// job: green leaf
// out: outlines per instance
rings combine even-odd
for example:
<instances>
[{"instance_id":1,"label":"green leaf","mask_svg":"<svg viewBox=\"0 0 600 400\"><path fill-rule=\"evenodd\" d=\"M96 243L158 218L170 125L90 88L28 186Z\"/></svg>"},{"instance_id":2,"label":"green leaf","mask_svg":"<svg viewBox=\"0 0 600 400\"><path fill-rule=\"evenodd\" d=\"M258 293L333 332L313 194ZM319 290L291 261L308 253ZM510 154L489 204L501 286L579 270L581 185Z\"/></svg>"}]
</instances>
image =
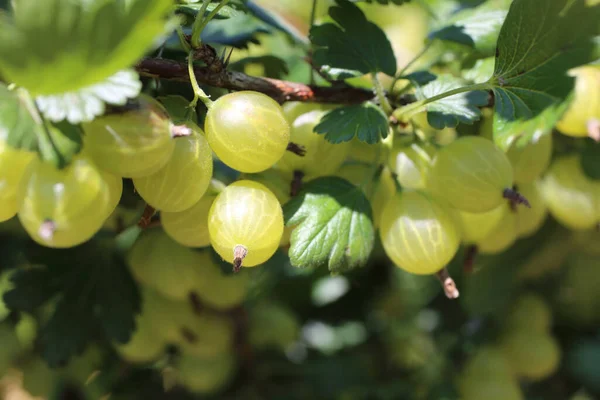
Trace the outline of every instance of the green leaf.
<instances>
[{"instance_id":1,"label":"green leaf","mask_svg":"<svg viewBox=\"0 0 600 400\"><path fill-rule=\"evenodd\" d=\"M12 91L4 84L0 83L0 139L5 140L11 147L29 150L37 150L37 137L41 134L44 129L39 115L35 109L35 105L26 91L22 89Z\"/></svg>"},{"instance_id":2,"label":"green leaf","mask_svg":"<svg viewBox=\"0 0 600 400\"><path fill-rule=\"evenodd\" d=\"M437 76L432 73L428 71L416 71L407 75L401 76L400 79L410 80L414 85L421 86L425 85L437 79Z\"/></svg>"},{"instance_id":3,"label":"green leaf","mask_svg":"<svg viewBox=\"0 0 600 400\"><path fill-rule=\"evenodd\" d=\"M122 259L115 257L113 251L107 248L98 240L93 240L80 246L70 249L48 249L35 246L29 252L30 262L37 267L17 270L11 278L15 287L4 295L4 299L9 308L29 312L33 312L50 301L55 305L51 318L41 328L40 341L43 356L51 366L63 365L69 358L83 350L86 345L100 336L121 343L127 343L135 327L134 317L140 310L140 296L136 285Z\"/></svg>"},{"instance_id":4,"label":"green leaf","mask_svg":"<svg viewBox=\"0 0 600 400\"><path fill-rule=\"evenodd\" d=\"M105 110L105 104L118 105L124 105L128 99L137 97L142 89L142 85L136 72L129 70L123 70L99 83L75 91L52 95L43 95L36 97L35 101L39 109L47 119L57 122L65 119L72 124L76 124L93 120L97 116L102 115Z\"/></svg>"},{"instance_id":5,"label":"green leaf","mask_svg":"<svg viewBox=\"0 0 600 400\"><path fill-rule=\"evenodd\" d=\"M519 120L513 121L503 132L494 132L494 142L503 149L508 149L514 142L518 148L522 148L531 142L534 137L547 134L551 134L553 128L566 110L570 104L571 97L565 101L546 108L542 113L531 119L525 120Z\"/></svg>"},{"instance_id":6,"label":"green leaf","mask_svg":"<svg viewBox=\"0 0 600 400\"><path fill-rule=\"evenodd\" d=\"M230 69L243 72L247 65L261 65L264 69L264 76L271 78L281 78L289 72L286 61L274 55L264 55L262 56L246 57L229 65Z\"/></svg>"},{"instance_id":7,"label":"green leaf","mask_svg":"<svg viewBox=\"0 0 600 400\"><path fill-rule=\"evenodd\" d=\"M197 3L195 4L183 4L175 6L175 13L182 15L186 17L185 25L192 25L202 7L202 4ZM213 18L216 19L226 19L238 16L241 13L233 7L228 5L221 8L216 14ZM206 9L204 15L205 16L209 15L218 5L218 3L210 3Z\"/></svg>"},{"instance_id":8,"label":"green leaf","mask_svg":"<svg viewBox=\"0 0 600 400\"><path fill-rule=\"evenodd\" d=\"M401 5L411 1L412 0L352 0L355 2L365 2L370 4L374 3L382 5Z\"/></svg>"},{"instance_id":9,"label":"green leaf","mask_svg":"<svg viewBox=\"0 0 600 400\"><path fill-rule=\"evenodd\" d=\"M456 43L465 45L470 47L474 47L475 43L473 39L470 35L466 33L464 26L452 25L440 29L429 34L428 37L431 40L437 39Z\"/></svg>"},{"instance_id":10,"label":"green leaf","mask_svg":"<svg viewBox=\"0 0 600 400\"><path fill-rule=\"evenodd\" d=\"M313 61L317 66L348 70L351 75L357 73L351 71L358 71L363 74L382 72L390 76L394 75L396 71L396 60L390 43L382 29L373 23L367 20L363 12L355 5L346 0L336 0L337 5L333 6L329 9L329 14L336 23L326 23L312 27L309 37L314 46Z\"/></svg>"},{"instance_id":11,"label":"green leaf","mask_svg":"<svg viewBox=\"0 0 600 400\"><path fill-rule=\"evenodd\" d=\"M581 165L583 170L587 176L591 179L596 180L600 180L600 144L597 143L591 140L587 140L587 145L584 149L581 154Z\"/></svg>"},{"instance_id":12,"label":"green leaf","mask_svg":"<svg viewBox=\"0 0 600 400\"><path fill-rule=\"evenodd\" d=\"M346 106L334 109L325 114L319 123L314 129L316 133L325 135L325 139L333 143L338 143L350 141L356 136L361 141L372 144L379 142L381 138L386 138L388 134L388 118L381 108L371 102L367 102L359 105Z\"/></svg>"},{"instance_id":13,"label":"green leaf","mask_svg":"<svg viewBox=\"0 0 600 400\"><path fill-rule=\"evenodd\" d=\"M41 158L59 168L66 166L74 155L80 151L82 142L82 133L79 127L64 122L56 124L42 121L34 103L27 91L23 89L11 91L4 85L0 83L0 139L5 140L9 146L38 152Z\"/></svg>"},{"instance_id":14,"label":"green leaf","mask_svg":"<svg viewBox=\"0 0 600 400\"><path fill-rule=\"evenodd\" d=\"M486 58L477 60L472 68L464 71L463 76L466 80L476 84L481 83L487 82L493 76L494 66L495 61L494 57L490 57Z\"/></svg>"},{"instance_id":15,"label":"green leaf","mask_svg":"<svg viewBox=\"0 0 600 400\"><path fill-rule=\"evenodd\" d=\"M472 91L443 98L434 102L427 104L420 108L427 110L427 119L429 124L436 129L442 129L446 127L455 127L460 123L471 124L480 118L481 114L478 107L485 106L488 102L488 93L484 91ZM465 86L465 81L450 75L440 75L438 79L420 88L417 88L416 94L417 100L424 100L449 91L455 89Z\"/></svg>"},{"instance_id":16,"label":"green leaf","mask_svg":"<svg viewBox=\"0 0 600 400\"><path fill-rule=\"evenodd\" d=\"M0 72L6 80L26 88L35 95L48 95L69 92L98 83L113 75L120 70L130 67L149 50L156 45L158 40L171 26L166 17L172 6L172 0L87 1L55 0L19 0L12 18L5 17L0 19Z\"/></svg>"},{"instance_id":17,"label":"green leaf","mask_svg":"<svg viewBox=\"0 0 600 400\"><path fill-rule=\"evenodd\" d=\"M212 20L203 30L201 36L203 42L219 44L227 46L232 46L238 48L247 48L251 42L258 45L259 41L257 36L262 33L271 33L271 29L262 22L251 15L242 14L227 20Z\"/></svg>"},{"instance_id":18,"label":"green leaf","mask_svg":"<svg viewBox=\"0 0 600 400\"><path fill-rule=\"evenodd\" d=\"M365 265L373 249L374 235L371 206L361 189L343 179L335 177L323 177L308 182L298 196L291 199L284 207L286 226L295 226L291 238L289 254L292 265L298 267L318 267L327 264L331 273L339 273Z\"/></svg>"},{"instance_id":19,"label":"green leaf","mask_svg":"<svg viewBox=\"0 0 600 400\"><path fill-rule=\"evenodd\" d=\"M513 125L519 125L524 121L538 116L550 107L555 107L567 97L574 85L574 78L567 75L569 69L587 63L593 53L593 44L590 39L599 33L600 5L586 6L586 0L546 0L542 8L535 2L524 0L514 0L499 36L496 55L494 74L489 83L493 89L495 97L494 141L505 150L512 140L506 140L511 133L520 131Z\"/></svg>"},{"instance_id":20,"label":"green leaf","mask_svg":"<svg viewBox=\"0 0 600 400\"><path fill-rule=\"evenodd\" d=\"M176 95L170 95L168 96L160 96L156 98L158 99L165 108L170 116L174 123L179 124L186 122L190 117L193 123L198 124L198 118L197 113L192 110L190 111L190 101L182 96Z\"/></svg>"},{"instance_id":21,"label":"green leaf","mask_svg":"<svg viewBox=\"0 0 600 400\"><path fill-rule=\"evenodd\" d=\"M433 32L429 36L430 39L439 39L473 47L483 54L493 54L501 27L507 15L508 9L512 0L489 0L477 7L464 9L454 14L447 23L447 25Z\"/></svg>"},{"instance_id":22,"label":"green leaf","mask_svg":"<svg viewBox=\"0 0 600 400\"><path fill-rule=\"evenodd\" d=\"M83 133L80 126L72 125L66 122L55 123L57 124L45 123L45 129L38 134L37 141L37 147L39 155L41 159L52 164L58 168L63 168L69 164L73 156L77 154L81 150L82 144L82 137Z\"/></svg>"}]
</instances>

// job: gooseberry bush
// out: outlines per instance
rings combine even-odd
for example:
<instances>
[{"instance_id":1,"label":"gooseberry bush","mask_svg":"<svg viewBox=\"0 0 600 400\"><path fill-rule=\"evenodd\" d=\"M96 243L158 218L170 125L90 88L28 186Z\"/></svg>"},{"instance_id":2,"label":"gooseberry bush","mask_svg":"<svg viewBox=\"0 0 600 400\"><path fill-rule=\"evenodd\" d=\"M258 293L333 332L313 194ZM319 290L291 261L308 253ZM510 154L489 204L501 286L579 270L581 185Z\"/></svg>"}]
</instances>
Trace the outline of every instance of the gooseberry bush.
<instances>
[{"instance_id":1,"label":"gooseberry bush","mask_svg":"<svg viewBox=\"0 0 600 400\"><path fill-rule=\"evenodd\" d=\"M592 399L600 397L600 3L595 0L312 0L1 0L0 17L0 399L40 397L50 399L459 399L463 400Z\"/></svg>"}]
</instances>

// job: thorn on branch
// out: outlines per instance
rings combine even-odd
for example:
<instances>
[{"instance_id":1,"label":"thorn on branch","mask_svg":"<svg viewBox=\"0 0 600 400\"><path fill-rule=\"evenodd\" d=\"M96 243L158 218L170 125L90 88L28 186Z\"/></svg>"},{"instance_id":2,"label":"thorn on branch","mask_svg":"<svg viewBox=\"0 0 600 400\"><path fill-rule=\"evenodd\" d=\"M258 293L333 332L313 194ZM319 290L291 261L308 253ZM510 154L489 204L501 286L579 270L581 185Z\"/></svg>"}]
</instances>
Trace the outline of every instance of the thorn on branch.
<instances>
[{"instance_id":1,"label":"thorn on branch","mask_svg":"<svg viewBox=\"0 0 600 400\"><path fill-rule=\"evenodd\" d=\"M439 271L436 275L443 287L446 297L450 299L455 299L459 297L459 292L453 279L451 278L447 269L443 267L443 269Z\"/></svg>"},{"instance_id":2,"label":"thorn on branch","mask_svg":"<svg viewBox=\"0 0 600 400\"><path fill-rule=\"evenodd\" d=\"M302 157L303 156L305 156L306 152L306 151L305 147L295 143L291 142L289 142L287 147L286 150L292 152L292 153Z\"/></svg>"},{"instance_id":3,"label":"thorn on branch","mask_svg":"<svg viewBox=\"0 0 600 400\"><path fill-rule=\"evenodd\" d=\"M152 219L156 211L153 207L148 204L147 204L139 221L138 222L138 226L143 229L150 227Z\"/></svg>"},{"instance_id":4,"label":"thorn on branch","mask_svg":"<svg viewBox=\"0 0 600 400\"><path fill-rule=\"evenodd\" d=\"M515 210L516 210L516 206L522 204L529 208L531 208L531 206L527 198L514 189L510 188L508 188L503 191L503 197L511 202L511 208Z\"/></svg>"}]
</instances>

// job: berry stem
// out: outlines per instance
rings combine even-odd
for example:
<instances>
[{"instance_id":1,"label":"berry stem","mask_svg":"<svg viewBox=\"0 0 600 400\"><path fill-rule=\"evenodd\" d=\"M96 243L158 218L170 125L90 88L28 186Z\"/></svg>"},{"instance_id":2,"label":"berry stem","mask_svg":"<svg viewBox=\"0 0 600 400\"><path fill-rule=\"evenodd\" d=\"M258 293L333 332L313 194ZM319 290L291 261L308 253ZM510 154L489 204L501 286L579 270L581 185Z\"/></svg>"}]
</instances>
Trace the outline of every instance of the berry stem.
<instances>
[{"instance_id":1,"label":"berry stem","mask_svg":"<svg viewBox=\"0 0 600 400\"><path fill-rule=\"evenodd\" d=\"M138 226L143 229L147 228L150 226L152 218L154 215L156 211L153 207L148 204L147 204L139 221L138 222Z\"/></svg>"},{"instance_id":2,"label":"berry stem","mask_svg":"<svg viewBox=\"0 0 600 400\"><path fill-rule=\"evenodd\" d=\"M455 299L459 297L459 292L453 279L451 278L447 269L443 267L443 269L439 271L436 275L439 280L443 286L446 297L450 299Z\"/></svg>"},{"instance_id":3,"label":"berry stem","mask_svg":"<svg viewBox=\"0 0 600 400\"><path fill-rule=\"evenodd\" d=\"M194 93L194 98L190 104L190 108L195 108L198 100L200 99L209 110L214 102L209 98L209 97L202 89L199 85L195 75L194 67L193 63L194 59L193 52L189 52L188 55L188 72L190 80Z\"/></svg>"},{"instance_id":4,"label":"berry stem","mask_svg":"<svg viewBox=\"0 0 600 400\"><path fill-rule=\"evenodd\" d=\"M303 180L304 174L302 171L296 170L293 173L293 178L291 184L290 195L293 197L297 196L300 191L302 187Z\"/></svg>"},{"instance_id":5,"label":"berry stem","mask_svg":"<svg viewBox=\"0 0 600 400\"><path fill-rule=\"evenodd\" d=\"M531 206L529 202L525 196L524 196L517 191L511 188L504 189L503 196L506 200L507 199L516 205L522 204L529 208L531 208Z\"/></svg>"},{"instance_id":6,"label":"berry stem","mask_svg":"<svg viewBox=\"0 0 600 400\"><path fill-rule=\"evenodd\" d=\"M477 256L478 252L478 247L475 245L470 245L466 247L465 252L465 257L463 263L463 271L466 273L471 273L473 272L475 260Z\"/></svg>"},{"instance_id":7,"label":"berry stem","mask_svg":"<svg viewBox=\"0 0 600 400\"><path fill-rule=\"evenodd\" d=\"M233 271L237 273L241 270L242 264L242 263L248 252L247 248L245 246L241 245L236 245L234 248L234 257L233 264L234 266Z\"/></svg>"},{"instance_id":8,"label":"berry stem","mask_svg":"<svg viewBox=\"0 0 600 400\"><path fill-rule=\"evenodd\" d=\"M306 150L305 147L292 142L289 142L287 146L286 150L292 152L292 153L302 157L306 154Z\"/></svg>"}]
</instances>

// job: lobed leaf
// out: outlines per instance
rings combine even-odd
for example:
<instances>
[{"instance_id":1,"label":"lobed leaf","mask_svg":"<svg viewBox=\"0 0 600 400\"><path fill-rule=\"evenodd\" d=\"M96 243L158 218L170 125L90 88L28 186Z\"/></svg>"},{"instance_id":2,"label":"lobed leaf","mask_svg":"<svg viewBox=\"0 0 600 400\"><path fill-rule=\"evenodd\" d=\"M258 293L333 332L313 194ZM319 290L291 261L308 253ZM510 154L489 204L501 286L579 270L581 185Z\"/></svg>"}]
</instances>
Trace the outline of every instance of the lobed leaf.
<instances>
[{"instance_id":1,"label":"lobed leaf","mask_svg":"<svg viewBox=\"0 0 600 400\"><path fill-rule=\"evenodd\" d=\"M386 138L388 134L388 120L386 115L381 108L370 102L365 102L364 104L340 107L330 111L324 115L319 123L314 129L316 133L325 135L325 139L333 143L338 143L350 141L355 137L364 142L372 144L378 143L382 138Z\"/></svg>"},{"instance_id":2,"label":"lobed leaf","mask_svg":"<svg viewBox=\"0 0 600 400\"><path fill-rule=\"evenodd\" d=\"M292 265L299 267L318 267L327 265L332 273L339 273L365 265L371 253L374 243L374 233L371 206L363 191L345 180L337 177L323 177L308 182L298 196L293 198L284 205L284 215L287 226L295 226L291 236L291 244L289 255Z\"/></svg>"},{"instance_id":3,"label":"lobed leaf","mask_svg":"<svg viewBox=\"0 0 600 400\"><path fill-rule=\"evenodd\" d=\"M382 29L373 23L367 20L362 10L347 0L336 0L336 4L329 9L329 14L336 23L326 23L312 27L309 36L314 48L313 55L313 62L320 67L334 68L347 71L348 77L362 74L382 72L390 76L394 75L396 71L396 60L390 43Z\"/></svg>"},{"instance_id":4,"label":"lobed leaf","mask_svg":"<svg viewBox=\"0 0 600 400\"><path fill-rule=\"evenodd\" d=\"M418 109L423 109L427 110L427 119L429 124L436 129L442 129L446 127L455 127L460 123L471 124L480 118L481 114L478 107L485 106L488 102L489 93L479 90L453 95L425 105ZM417 100L423 100L431 98L435 96L464 86L464 81L449 75L440 75L437 79L422 87L417 88L416 94Z\"/></svg>"},{"instance_id":5,"label":"lobed leaf","mask_svg":"<svg viewBox=\"0 0 600 400\"><path fill-rule=\"evenodd\" d=\"M542 8L535 2L524 0L514 0L511 6L498 40L493 77L489 81L495 96L494 141L505 150L515 140L511 137L520 132L523 121L542 117L548 124L559 120L563 109L560 105L573 88L574 79L566 74L569 69L589 62L593 56L594 46L591 39L600 32L600 4L592 6L584 0L547 0Z\"/></svg>"},{"instance_id":6,"label":"lobed leaf","mask_svg":"<svg viewBox=\"0 0 600 400\"><path fill-rule=\"evenodd\" d=\"M43 357L52 366L62 365L72 356L82 351L86 345L100 336L121 343L127 343L135 327L134 317L140 310L140 296L136 285L122 259L118 257L111 251L104 248L98 240L93 240L80 246L67 250L48 249L36 246L28 251L29 262L36 267L18 270L10 277L15 287L4 295L4 300L9 308L29 312L33 312L50 302L55 303L51 318L41 327L40 342Z\"/></svg>"},{"instance_id":7,"label":"lobed leaf","mask_svg":"<svg viewBox=\"0 0 600 400\"><path fill-rule=\"evenodd\" d=\"M0 17L0 71L5 79L27 89L34 95L49 95L75 91L95 84L132 65L150 49L156 45L158 40L170 26L167 15L172 6L172 0L140 0L118 1L92 0L83 2L67 0L16 0L13 15Z\"/></svg>"},{"instance_id":8,"label":"lobed leaf","mask_svg":"<svg viewBox=\"0 0 600 400\"><path fill-rule=\"evenodd\" d=\"M105 104L118 105L124 105L128 99L137 97L142 89L142 85L136 72L129 70L123 70L99 83L75 91L58 94L37 96L35 100L39 109L47 119L57 122L65 119L72 124L76 124L93 120L97 116L102 115L105 110Z\"/></svg>"},{"instance_id":9,"label":"lobed leaf","mask_svg":"<svg viewBox=\"0 0 600 400\"><path fill-rule=\"evenodd\" d=\"M512 0L488 0L477 7L464 9L459 11L450 17L447 25L429 34L429 39L437 39L456 43L472 47L485 54L493 54L502 25L507 15L508 9Z\"/></svg>"}]
</instances>

